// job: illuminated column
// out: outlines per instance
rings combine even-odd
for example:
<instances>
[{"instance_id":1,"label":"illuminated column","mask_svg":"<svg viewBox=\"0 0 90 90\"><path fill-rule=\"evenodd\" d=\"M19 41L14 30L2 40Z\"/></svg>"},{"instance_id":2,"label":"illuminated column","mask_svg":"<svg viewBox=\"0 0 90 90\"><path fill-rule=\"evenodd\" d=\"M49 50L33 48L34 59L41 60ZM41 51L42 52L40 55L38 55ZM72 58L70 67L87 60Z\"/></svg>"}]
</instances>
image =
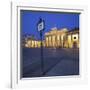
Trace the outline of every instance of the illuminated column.
<instances>
[{"instance_id":1,"label":"illuminated column","mask_svg":"<svg viewBox=\"0 0 90 90\"><path fill-rule=\"evenodd\" d=\"M53 46L52 43L53 45L52 40L52 34L51 37L51 47Z\"/></svg>"},{"instance_id":2,"label":"illuminated column","mask_svg":"<svg viewBox=\"0 0 90 90\"><path fill-rule=\"evenodd\" d=\"M52 36L52 39L53 47L55 47L55 36Z\"/></svg>"},{"instance_id":3,"label":"illuminated column","mask_svg":"<svg viewBox=\"0 0 90 90\"><path fill-rule=\"evenodd\" d=\"M78 35L78 49L80 47L79 36L79 32Z\"/></svg>"},{"instance_id":4,"label":"illuminated column","mask_svg":"<svg viewBox=\"0 0 90 90\"><path fill-rule=\"evenodd\" d=\"M72 35L68 35L68 47L71 48L72 46L72 41L71 38L72 40Z\"/></svg>"},{"instance_id":5,"label":"illuminated column","mask_svg":"<svg viewBox=\"0 0 90 90\"><path fill-rule=\"evenodd\" d=\"M35 41L35 47L37 47L37 41Z\"/></svg>"},{"instance_id":6,"label":"illuminated column","mask_svg":"<svg viewBox=\"0 0 90 90\"><path fill-rule=\"evenodd\" d=\"M61 35L61 47L63 47L63 35Z\"/></svg>"},{"instance_id":7,"label":"illuminated column","mask_svg":"<svg viewBox=\"0 0 90 90\"><path fill-rule=\"evenodd\" d=\"M49 45L51 48L51 36L49 36Z\"/></svg>"},{"instance_id":8,"label":"illuminated column","mask_svg":"<svg viewBox=\"0 0 90 90\"><path fill-rule=\"evenodd\" d=\"M27 39L25 46L28 47L30 47L28 45L28 41Z\"/></svg>"},{"instance_id":9,"label":"illuminated column","mask_svg":"<svg viewBox=\"0 0 90 90\"><path fill-rule=\"evenodd\" d=\"M48 36L48 44L50 47L50 40L49 37L51 36Z\"/></svg>"},{"instance_id":10,"label":"illuminated column","mask_svg":"<svg viewBox=\"0 0 90 90\"><path fill-rule=\"evenodd\" d=\"M60 36L60 48L61 46L61 34Z\"/></svg>"},{"instance_id":11,"label":"illuminated column","mask_svg":"<svg viewBox=\"0 0 90 90\"><path fill-rule=\"evenodd\" d=\"M29 48L30 46L30 40L27 40L27 44Z\"/></svg>"},{"instance_id":12,"label":"illuminated column","mask_svg":"<svg viewBox=\"0 0 90 90\"><path fill-rule=\"evenodd\" d=\"M30 43L30 47L32 47L32 40L30 40L31 42Z\"/></svg>"},{"instance_id":13,"label":"illuminated column","mask_svg":"<svg viewBox=\"0 0 90 90\"><path fill-rule=\"evenodd\" d=\"M33 41L31 39L31 48L33 45Z\"/></svg>"},{"instance_id":14,"label":"illuminated column","mask_svg":"<svg viewBox=\"0 0 90 90\"><path fill-rule=\"evenodd\" d=\"M48 48L48 36L46 36L46 45Z\"/></svg>"},{"instance_id":15,"label":"illuminated column","mask_svg":"<svg viewBox=\"0 0 90 90\"><path fill-rule=\"evenodd\" d=\"M57 47L57 36L55 34L55 47Z\"/></svg>"},{"instance_id":16,"label":"illuminated column","mask_svg":"<svg viewBox=\"0 0 90 90\"><path fill-rule=\"evenodd\" d=\"M49 35L48 38L48 48L50 46L49 43Z\"/></svg>"},{"instance_id":17,"label":"illuminated column","mask_svg":"<svg viewBox=\"0 0 90 90\"><path fill-rule=\"evenodd\" d=\"M32 48L36 47L35 46L34 40L32 40Z\"/></svg>"},{"instance_id":18,"label":"illuminated column","mask_svg":"<svg viewBox=\"0 0 90 90\"><path fill-rule=\"evenodd\" d=\"M30 47L31 41L30 39L28 42L28 46Z\"/></svg>"},{"instance_id":19,"label":"illuminated column","mask_svg":"<svg viewBox=\"0 0 90 90\"><path fill-rule=\"evenodd\" d=\"M55 47L57 47L57 36L55 36Z\"/></svg>"},{"instance_id":20,"label":"illuminated column","mask_svg":"<svg viewBox=\"0 0 90 90\"><path fill-rule=\"evenodd\" d=\"M45 38L45 47L47 47L46 39L46 35Z\"/></svg>"},{"instance_id":21,"label":"illuminated column","mask_svg":"<svg viewBox=\"0 0 90 90\"><path fill-rule=\"evenodd\" d=\"M54 36L54 47L56 47L56 36Z\"/></svg>"},{"instance_id":22,"label":"illuminated column","mask_svg":"<svg viewBox=\"0 0 90 90\"><path fill-rule=\"evenodd\" d=\"M47 37L47 45L49 48L49 37Z\"/></svg>"},{"instance_id":23,"label":"illuminated column","mask_svg":"<svg viewBox=\"0 0 90 90\"><path fill-rule=\"evenodd\" d=\"M57 35L57 42L58 48L60 45L60 37L61 36Z\"/></svg>"},{"instance_id":24,"label":"illuminated column","mask_svg":"<svg viewBox=\"0 0 90 90\"><path fill-rule=\"evenodd\" d=\"M37 41L35 41L35 49L37 46Z\"/></svg>"},{"instance_id":25,"label":"illuminated column","mask_svg":"<svg viewBox=\"0 0 90 90\"><path fill-rule=\"evenodd\" d=\"M65 47L65 33L63 36L63 47Z\"/></svg>"},{"instance_id":26,"label":"illuminated column","mask_svg":"<svg viewBox=\"0 0 90 90\"><path fill-rule=\"evenodd\" d=\"M71 34L71 48L73 48L73 34Z\"/></svg>"}]
</instances>

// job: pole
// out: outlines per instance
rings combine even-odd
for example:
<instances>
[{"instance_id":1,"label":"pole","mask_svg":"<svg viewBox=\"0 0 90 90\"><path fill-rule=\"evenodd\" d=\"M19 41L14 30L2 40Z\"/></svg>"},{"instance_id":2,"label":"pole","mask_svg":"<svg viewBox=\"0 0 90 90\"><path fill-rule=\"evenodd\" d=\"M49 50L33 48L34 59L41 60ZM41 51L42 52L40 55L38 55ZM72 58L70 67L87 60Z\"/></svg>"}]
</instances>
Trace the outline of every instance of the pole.
<instances>
[{"instance_id":1,"label":"pole","mask_svg":"<svg viewBox=\"0 0 90 90\"><path fill-rule=\"evenodd\" d=\"M40 31L41 44L41 67L42 75L44 75L44 67L43 54L43 48L42 35L42 31Z\"/></svg>"}]
</instances>

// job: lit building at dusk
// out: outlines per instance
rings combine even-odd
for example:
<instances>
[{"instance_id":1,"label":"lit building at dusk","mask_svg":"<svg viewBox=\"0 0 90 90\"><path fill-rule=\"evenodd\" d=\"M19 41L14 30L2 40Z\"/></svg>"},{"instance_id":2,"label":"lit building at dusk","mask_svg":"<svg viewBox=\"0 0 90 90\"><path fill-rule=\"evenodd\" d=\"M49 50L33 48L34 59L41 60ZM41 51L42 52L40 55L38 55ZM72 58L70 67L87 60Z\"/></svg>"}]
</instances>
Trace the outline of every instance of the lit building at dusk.
<instances>
[{"instance_id":1,"label":"lit building at dusk","mask_svg":"<svg viewBox=\"0 0 90 90\"><path fill-rule=\"evenodd\" d=\"M79 29L75 29L71 31L68 31L67 35L66 33L66 38L65 47L71 48L76 47L74 48L79 48L80 47L79 36Z\"/></svg>"},{"instance_id":2,"label":"lit building at dusk","mask_svg":"<svg viewBox=\"0 0 90 90\"><path fill-rule=\"evenodd\" d=\"M54 28L52 28L49 32L45 33L45 46L47 47L60 48L71 48L75 47L79 48L79 29L71 30L70 32L67 28L63 28L59 30L58 31L56 27Z\"/></svg>"},{"instance_id":3,"label":"lit building at dusk","mask_svg":"<svg viewBox=\"0 0 90 90\"><path fill-rule=\"evenodd\" d=\"M23 39L23 46L29 48L37 48L38 47L39 49L41 41L40 40L36 40L34 36L30 35L26 35Z\"/></svg>"},{"instance_id":4,"label":"lit building at dusk","mask_svg":"<svg viewBox=\"0 0 90 90\"><path fill-rule=\"evenodd\" d=\"M73 48L74 47L79 48L79 43L80 45L79 40L79 30L80 29L76 28L70 31L66 28L58 29L55 27L53 28L48 32L47 31L44 35L44 40L42 41L43 45L43 47L50 48ZM25 41L23 42L25 42L24 47L33 48L40 48L41 46L41 41L40 40L36 40L34 36L27 36L29 37L25 37Z\"/></svg>"},{"instance_id":5,"label":"lit building at dusk","mask_svg":"<svg viewBox=\"0 0 90 90\"><path fill-rule=\"evenodd\" d=\"M62 30L57 30L56 26L55 28L52 28L49 32L45 33L45 41L46 47L54 47L55 48L60 47L64 47L65 38L66 34L68 31L66 28L60 29Z\"/></svg>"}]
</instances>

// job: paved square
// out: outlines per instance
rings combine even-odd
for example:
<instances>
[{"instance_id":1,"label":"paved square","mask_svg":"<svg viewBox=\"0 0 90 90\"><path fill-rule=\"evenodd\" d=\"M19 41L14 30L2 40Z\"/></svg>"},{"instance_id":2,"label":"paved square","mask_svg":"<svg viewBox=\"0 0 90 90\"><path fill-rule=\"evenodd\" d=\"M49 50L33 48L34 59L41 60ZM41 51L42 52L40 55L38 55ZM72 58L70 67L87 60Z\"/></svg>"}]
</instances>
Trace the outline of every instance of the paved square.
<instances>
[{"instance_id":1,"label":"paved square","mask_svg":"<svg viewBox=\"0 0 90 90\"><path fill-rule=\"evenodd\" d=\"M50 48L43 48L43 73L42 71L42 67L41 52L40 54L41 50L40 48L23 48L22 51L22 61L21 59L22 67L21 69L22 73L22 77L39 77L46 76L44 77L49 76L59 76L74 75L79 75L79 49L75 48L69 49L71 48L56 48L58 49Z\"/></svg>"}]
</instances>

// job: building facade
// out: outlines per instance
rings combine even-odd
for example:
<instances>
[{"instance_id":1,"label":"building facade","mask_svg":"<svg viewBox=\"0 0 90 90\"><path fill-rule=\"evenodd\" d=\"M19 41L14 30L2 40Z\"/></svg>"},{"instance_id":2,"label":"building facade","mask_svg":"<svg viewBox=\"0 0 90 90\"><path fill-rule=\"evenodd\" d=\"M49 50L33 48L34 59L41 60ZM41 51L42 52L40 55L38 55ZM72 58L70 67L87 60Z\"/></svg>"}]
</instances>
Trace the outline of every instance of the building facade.
<instances>
[{"instance_id":1,"label":"building facade","mask_svg":"<svg viewBox=\"0 0 90 90\"><path fill-rule=\"evenodd\" d=\"M54 47L55 48L60 47L64 47L65 37L65 36L68 31L66 28L65 28L61 30L57 30L57 28L52 28L50 32L45 33L45 43L46 45L44 46L49 47Z\"/></svg>"},{"instance_id":2,"label":"building facade","mask_svg":"<svg viewBox=\"0 0 90 90\"><path fill-rule=\"evenodd\" d=\"M40 48L40 43L42 42L34 40L33 40L29 39L31 40L27 40L25 46L25 47L32 48Z\"/></svg>"},{"instance_id":3,"label":"building facade","mask_svg":"<svg viewBox=\"0 0 90 90\"><path fill-rule=\"evenodd\" d=\"M63 28L59 30L55 27L53 28L48 32L45 33L44 36L45 39L42 41L43 45L43 47L48 48L79 48L80 45L79 40L79 29L75 29L70 31L66 28ZM41 46L41 41L40 40L36 40L33 36L27 36L29 37L25 37L24 42L24 47L31 48L40 48Z\"/></svg>"},{"instance_id":4,"label":"building facade","mask_svg":"<svg viewBox=\"0 0 90 90\"><path fill-rule=\"evenodd\" d=\"M49 47L53 48L51 47L56 48L73 48L74 47L79 48L79 30L77 29L70 31L66 28L65 28L58 30L57 30L56 26L55 28L52 28L49 32L45 33L45 47Z\"/></svg>"},{"instance_id":5,"label":"building facade","mask_svg":"<svg viewBox=\"0 0 90 90\"><path fill-rule=\"evenodd\" d=\"M79 38L79 29L74 29L76 30L69 31L66 35L66 40L65 44L66 42L66 47L71 48L79 48L80 46L80 45L79 41L80 43Z\"/></svg>"},{"instance_id":6,"label":"building facade","mask_svg":"<svg viewBox=\"0 0 90 90\"><path fill-rule=\"evenodd\" d=\"M36 47L40 48L41 42L40 40L36 40L34 36L30 35L28 35L24 37L23 38L22 42L23 40L22 44L23 42L23 47L32 48L38 48Z\"/></svg>"}]
</instances>

